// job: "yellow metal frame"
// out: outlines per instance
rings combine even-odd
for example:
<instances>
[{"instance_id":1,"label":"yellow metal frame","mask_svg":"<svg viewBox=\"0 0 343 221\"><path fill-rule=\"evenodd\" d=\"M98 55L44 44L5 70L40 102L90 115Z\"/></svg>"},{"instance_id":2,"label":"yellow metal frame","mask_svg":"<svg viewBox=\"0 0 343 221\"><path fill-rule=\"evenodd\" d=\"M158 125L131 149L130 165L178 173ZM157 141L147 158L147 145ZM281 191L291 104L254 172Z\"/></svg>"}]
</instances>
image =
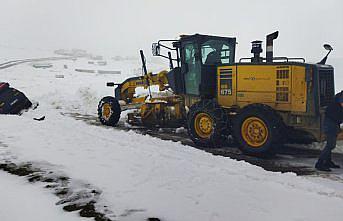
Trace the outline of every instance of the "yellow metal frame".
<instances>
[{"instance_id":1,"label":"yellow metal frame","mask_svg":"<svg viewBox=\"0 0 343 221\"><path fill-rule=\"evenodd\" d=\"M156 85L159 87L159 91L163 91L165 90L168 83L167 75L168 71L164 70L156 74L152 74L151 72L146 75L139 78L133 79L126 82L122 85L121 86L121 93L123 96L123 100L127 100L128 99L132 101L132 103L139 102L143 102L140 100L134 100L135 98L134 96L136 88L141 87L145 88L146 90L149 86Z\"/></svg>"}]
</instances>

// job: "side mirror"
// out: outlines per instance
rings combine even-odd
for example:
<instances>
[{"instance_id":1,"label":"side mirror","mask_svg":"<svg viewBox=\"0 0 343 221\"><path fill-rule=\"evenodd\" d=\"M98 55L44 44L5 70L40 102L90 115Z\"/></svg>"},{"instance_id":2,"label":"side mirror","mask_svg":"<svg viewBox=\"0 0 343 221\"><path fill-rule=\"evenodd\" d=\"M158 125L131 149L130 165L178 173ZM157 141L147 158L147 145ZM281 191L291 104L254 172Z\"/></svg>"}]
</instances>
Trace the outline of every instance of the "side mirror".
<instances>
[{"instance_id":1,"label":"side mirror","mask_svg":"<svg viewBox=\"0 0 343 221\"><path fill-rule=\"evenodd\" d=\"M334 49L330 46L332 45L326 44L323 45L325 49L329 51L333 50Z\"/></svg>"},{"instance_id":2,"label":"side mirror","mask_svg":"<svg viewBox=\"0 0 343 221\"><path fill-rule=\"evenodd\" d=\"M328 52L324 58L319 62L316 64L320 64L325 65L329 54L330 54L333 49L331 46L332 45L326 44L324 44L323 46L327 51L328 49Z\"/></svg>"},{"instance_id":3,"label":"side mirror","mask_svg":"<svg viewBox=\"0 0 343 221\"><path fill-rule=\"evenodd\" d=\"M159 47L158 43L153 43L152 46L152 55L155 56L159 56L160 54L160 45Z\"/></svg>"}]
</instances>

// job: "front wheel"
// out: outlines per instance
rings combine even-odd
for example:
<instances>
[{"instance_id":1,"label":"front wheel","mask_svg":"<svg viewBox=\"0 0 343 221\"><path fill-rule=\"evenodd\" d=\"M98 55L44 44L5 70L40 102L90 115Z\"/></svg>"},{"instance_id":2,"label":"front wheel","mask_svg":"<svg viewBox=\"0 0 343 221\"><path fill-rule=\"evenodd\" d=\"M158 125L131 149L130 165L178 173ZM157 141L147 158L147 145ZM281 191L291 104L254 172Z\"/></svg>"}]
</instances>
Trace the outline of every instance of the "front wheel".
<instances>
[{"instance_id":1,"label":"front wheel","mask_svg":"<svg viewBox=\"0 0 343 221\"><path fill-rule=\"evenodd\" d=\"M108 126L113 126L117 125L118 121L119 121L121 112L121 108L119 103L117 99L113 97L109 96L102 98L98 106L98 117L101 123Z\"/></svg>"}]
</instances>

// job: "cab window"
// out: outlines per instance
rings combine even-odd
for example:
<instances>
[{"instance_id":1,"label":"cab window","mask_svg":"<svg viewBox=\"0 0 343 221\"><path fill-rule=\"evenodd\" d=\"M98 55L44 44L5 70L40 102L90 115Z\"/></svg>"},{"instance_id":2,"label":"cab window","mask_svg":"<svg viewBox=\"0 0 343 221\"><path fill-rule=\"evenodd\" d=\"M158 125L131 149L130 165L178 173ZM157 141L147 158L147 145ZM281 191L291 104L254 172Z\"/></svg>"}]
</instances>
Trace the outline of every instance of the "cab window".
<instances>
[{"instance_id":1,"label":"cab window","mask_svg":"<svg viewBox=\"0 0 343 221\"><path fill-rule=\"evenodd\" d=\"M214 65L227 64L231 63L231 49L229 43L222 40L209 40L207 41L201 45L202 64L209 65Z\"/></svg>"}]
</instances>

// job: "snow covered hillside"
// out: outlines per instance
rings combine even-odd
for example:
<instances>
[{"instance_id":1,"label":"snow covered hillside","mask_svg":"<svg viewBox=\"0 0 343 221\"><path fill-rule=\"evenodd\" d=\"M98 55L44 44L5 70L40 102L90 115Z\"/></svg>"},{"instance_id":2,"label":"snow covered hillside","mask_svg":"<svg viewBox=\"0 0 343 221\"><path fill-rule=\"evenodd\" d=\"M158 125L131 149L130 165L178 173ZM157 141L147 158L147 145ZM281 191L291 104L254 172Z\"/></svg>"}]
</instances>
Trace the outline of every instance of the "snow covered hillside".
<instances>
[{"instance_id":1,"label":"snow covered hillside","mask_svg":"<svg viewBox=\"0 0 343 221\"><path fill-rule=\"evenodd\" d=\"M115 61L109 58L105 67L90 63L85 58L74 61L50 61L53 67L45 69L38 69L29 64L23 64L0 70L0 80L9 82L13 86L24 92L31 99L39 102L39 107L20 116L0 116L0 162L8 160L15 163L28 162L58 171L79 182L75 182L73 188L77 189L81 183L92 185L102 191L97 205L107 205L113 220L144 220L150 217L156 217L166 221L216 221L239 220L324 220L337 221L343 218L343 184L341 180L335 181L312 177L300 177L290 173L284 174L266 171L261 168L244 162L213 155L189 146L138 134L132 131L127 132L113 128L89 124L74 119L71 114L78 114L96 116L97 103L103 96L112 95L114 89L105 87L107 81L120 82L128 77L139 74L140 62L132 60ZM24 204L23 199L8 194L0 193L0 220L10 221L13 204L17 201ZM1 193L9 184L16 188L32 188L23 182L15 181L13 177L0 173L0 183ZM121 71L122 74L98 74L96 70L104 70ZM75 72L76 68L95 70L96 73ZM74 216L61 216L61 220L75 220ZM45 121L34 121L33 117L38 117L45 115ZM55 200L42 196L42 202ZM153 70L159 70L161 65L155 64Z\"/></svg>"}]
</instances>

